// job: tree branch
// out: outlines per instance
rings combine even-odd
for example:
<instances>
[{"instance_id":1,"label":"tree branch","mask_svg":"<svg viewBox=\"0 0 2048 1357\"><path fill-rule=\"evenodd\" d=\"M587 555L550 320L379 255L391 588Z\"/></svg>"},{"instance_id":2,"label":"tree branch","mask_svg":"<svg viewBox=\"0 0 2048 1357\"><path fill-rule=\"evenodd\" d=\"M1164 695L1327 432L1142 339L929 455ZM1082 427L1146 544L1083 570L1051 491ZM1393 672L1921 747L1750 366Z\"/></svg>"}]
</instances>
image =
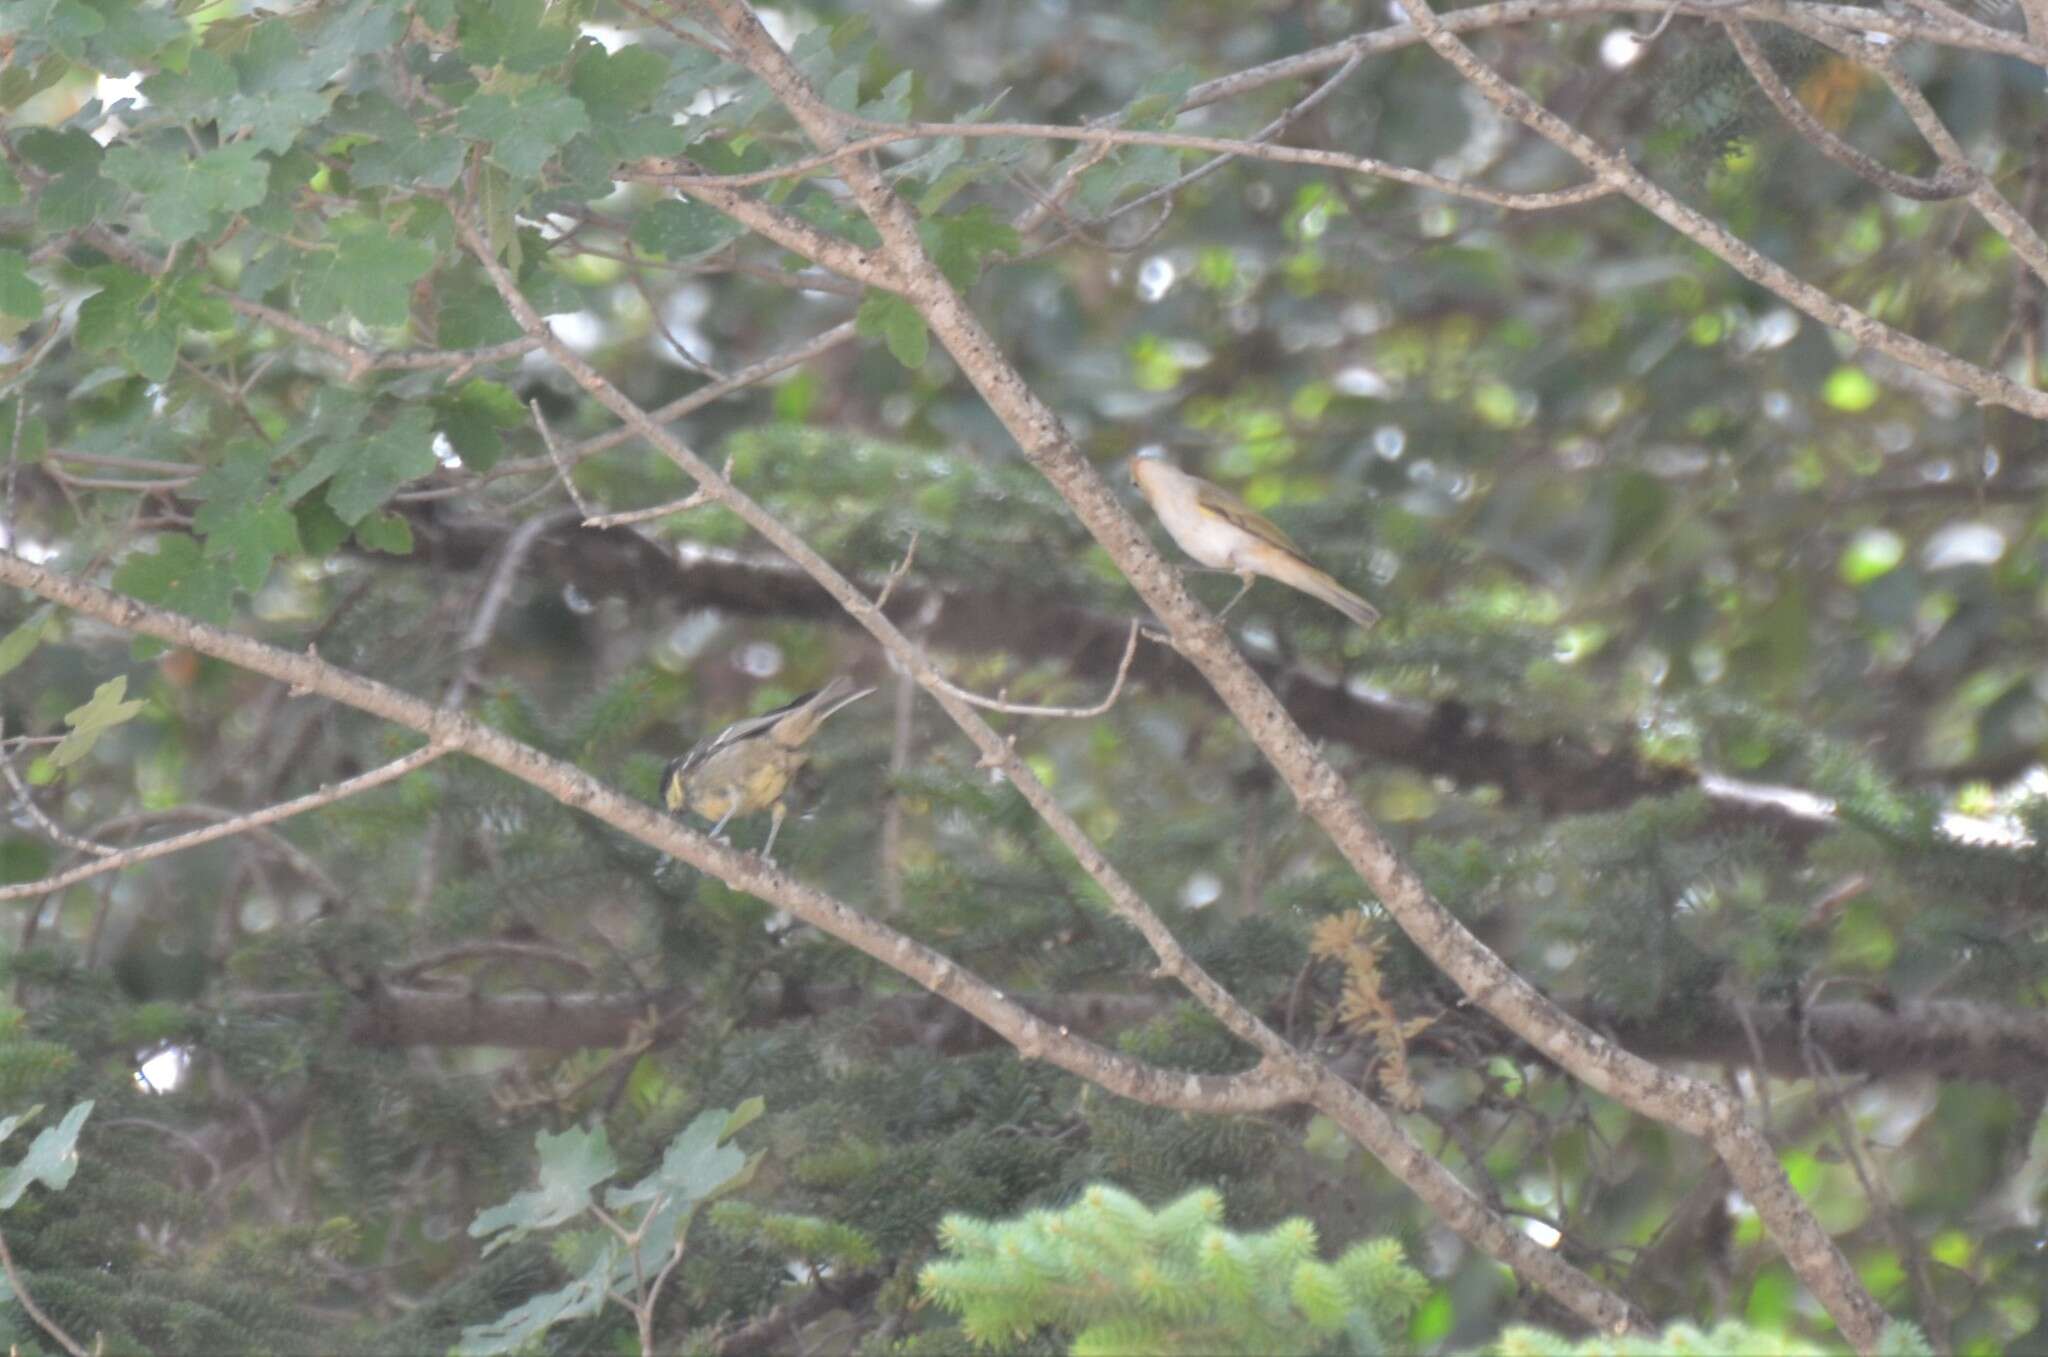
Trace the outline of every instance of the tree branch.
<instances>
[{"instance_id":1,"label":"tree branch","mask_svg":"<svg viewBox=\"0 0 2048 1357\"><path fill-rule=\"evenodd\" d=\"M0 902L46 895L99 875L159 858L275 823L345 799L401 777L437 759L447 751L431 744L387 764L314 793L163 840L121 850L61 873L35 881L0 886Z\"/></svg>"},{"instance_id":2,"label":"tree branch","mask_svg":"<svg viewBox=\"0 0 2048 1357\"><path fill-rule=\"evenodd\" d=\"M1569 1018L1445 911L1364 814L1343 782L1231 645L1223 627L1201 610L1068 435L1056 414L1033 393L921 247L915 216L865 159L844 160L843 176L856 201L874 223L909 299L1033 464L1058 491L1172 633L1178 648L1201 670L1293 792L1417 945L1477 1003L1589 1085L1640 1112L1712 1141L1792 1263L1853 1340L1866 1347L1876 1341L1883 1315L1788 1183L1764 1139L1747 1123L1739 1102L1711 1085L1673 1075L1629 1054ZM735 50L821 150L835 150L842 141L839 122L742 0L705 0ZM1317 1107L1355 1133L1347 1102ZM1334 1093L1340 1082L1319 1065L1317 1094Z\"/></svg>"},{"instance_id":3,"label":"tree branch","mask_svg":"<svg viewBox=\"0 0 2048 1357\"><path fill-rule=\"evenodd\" d=\"M1042 1022L1015 1001L946 957L761 861L689 829L682 822L605 786L574 766L552 758L470 718L307 655L289 652L68 577L0 550L0 584L19 587L115 627L185 647L377 716L426 736L438 752L458 752L476 758L644 843L809 922L961 1007L1003 1035L1028 1059L1043 1059L1132 1100L1184 1110L1226 1114L1259 1111L1297 1101L1303 1091L1297 1076L1270 1061L1239 1075L1208 1075L1159 1069L1072 1037Z\"/></svg>"},{"instance_id":4,"label":"tree branch","mask_svg":"<svg viewBox=\"0 0 2048 1357\"><path fill-rule=\"evenodd\" d=\"M1885 191L1918 201L1941 201L1968 193L1974 175L1946 166L1935 176L1924 178L1895 171L1847 143L1818 121L1790 89L1785 86L1743 21L1721 16L1718 21L1743 62L1773 107L1812 145L1824 155Z\"/></svg>"}]
</instances>

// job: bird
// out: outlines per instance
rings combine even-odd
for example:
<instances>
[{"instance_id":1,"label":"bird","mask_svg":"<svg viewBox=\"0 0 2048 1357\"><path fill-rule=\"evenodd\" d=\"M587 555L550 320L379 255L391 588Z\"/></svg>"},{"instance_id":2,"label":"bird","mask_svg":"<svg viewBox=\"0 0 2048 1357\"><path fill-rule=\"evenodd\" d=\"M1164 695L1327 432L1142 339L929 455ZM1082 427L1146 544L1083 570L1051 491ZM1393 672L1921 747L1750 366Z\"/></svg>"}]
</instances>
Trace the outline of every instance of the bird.
<instances>
[{"instance_id":1,"label":"bird","mask_svg":"<svg viewBox=\"0 0 2048 1357\"><path fill-rule=\"evenodd\" d=\"M1251 587L1255 576L1266 576L1312 596L1344 614L1362 629L1371 628L1381 615L1374 606L1310 562L1282 530L1225 489L1177 468L1155 449L1145 449L1130 460L1130 477L1176 543L1201 565L1239 576L1241 588L1217 616L1227 614Z\"/></svg>"},{"instance_id":2,"label":"bird","mask_svg":"<svg viewBox=\"0 0 2048 1357\"><path fill-rule=\"evenodd\" d=\"M685 810L714 821L710 833L715 838L734 817L771 810L771 829L760 855L771 863L773 847L788 809L783 798L793 778L808 760L807 744L828 718L847 705L875 691L872 687L855 690L851 680L839 675L821 688L772 711L736 722L665 766L660 785L662 801L670 812L681 815Z\"/></svg>"}]
</instances>

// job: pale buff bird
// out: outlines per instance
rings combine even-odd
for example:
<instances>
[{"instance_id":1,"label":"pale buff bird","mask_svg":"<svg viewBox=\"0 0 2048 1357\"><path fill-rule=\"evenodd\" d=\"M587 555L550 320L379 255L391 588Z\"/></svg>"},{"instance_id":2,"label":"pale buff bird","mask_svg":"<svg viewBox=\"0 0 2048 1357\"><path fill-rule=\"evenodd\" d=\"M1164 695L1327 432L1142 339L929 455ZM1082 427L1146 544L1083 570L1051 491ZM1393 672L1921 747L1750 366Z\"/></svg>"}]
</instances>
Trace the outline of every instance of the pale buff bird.
<instances>
[{"instance_id":1,"label":"pale buff bird","mask_svg":"<svg viewBox=\"0 0 2048 1357\"><path fill-rule=\"evenodd\" d=\"M1316 598L1346 615L1361 628L1371 628L1380 615L1372 605L1311 563L1284 532L1233 494L1204 479L1179 470L1154 449L1147 449L1131 459L1130 477L1174 540L1188 555L1204 566L1238 575L1243 585L1218 616L1225 614L1248 592L1255 576L1266 576Z\"/></svg>"}]
</instances>

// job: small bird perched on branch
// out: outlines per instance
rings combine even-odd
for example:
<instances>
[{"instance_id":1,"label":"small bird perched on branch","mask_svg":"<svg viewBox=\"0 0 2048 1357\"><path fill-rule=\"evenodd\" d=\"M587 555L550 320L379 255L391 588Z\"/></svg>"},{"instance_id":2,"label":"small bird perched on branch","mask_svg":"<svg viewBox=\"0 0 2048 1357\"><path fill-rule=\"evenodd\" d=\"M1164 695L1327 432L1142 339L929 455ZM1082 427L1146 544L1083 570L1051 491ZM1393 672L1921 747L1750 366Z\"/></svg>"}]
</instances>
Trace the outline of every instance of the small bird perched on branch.
<instances>
[{"instance_id":1,"label":"small bird perched on branch","mask_svg":"<svg viewBox=\"0 0 2048 1357\"><path fill-rule=\"evenodd\" d=\"M1206 480L1179 470L1155 449L1146 449L1131 458L1130 477L1174 540L1190 556L1206 567L1238 575L1243 586L1217 616L1227 614L1251 587L1255 576L1265 576L1305 593L1338 610L1362 628L1371 628L1380 616L1376 608L1310 562L1285 533L1230 492Z\"/></svg>"},{"instance_id":2,"label":"small bird perched on branch","mask_svg":"<svg viewBox=\"0 0 2048 1357\"><path fill-rule=\"evenodd\" d=\"M809 758L805 746L833 713L874 691L873 687L855 690L852 681L840 675L820 689L772 711L734 723L666 766L661 781L661 797L669 811L679 814L687 810L714 822L710 832L715 838L735 816L772 811L771 830L760 854L768 862L787 809L783 798L791 781Z\"/></svg>"}]
</instances>

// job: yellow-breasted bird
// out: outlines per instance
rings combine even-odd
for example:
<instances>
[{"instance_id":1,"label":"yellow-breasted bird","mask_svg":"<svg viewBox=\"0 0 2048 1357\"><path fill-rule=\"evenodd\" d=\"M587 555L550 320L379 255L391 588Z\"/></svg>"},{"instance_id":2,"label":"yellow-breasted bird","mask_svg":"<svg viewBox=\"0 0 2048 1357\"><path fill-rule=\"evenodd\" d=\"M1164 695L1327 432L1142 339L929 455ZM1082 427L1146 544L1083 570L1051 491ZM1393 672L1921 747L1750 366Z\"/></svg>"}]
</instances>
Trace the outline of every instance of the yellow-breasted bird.
<instances>
[{"instance_id":1,"label":"yellow-breasted bird","mask_svg":"<svg viewBox=\"0 0 2048 1357\"><path fill-rule=\"evenodd\" d=\"M773 822L761 856L770 861L775 840L787 812L783 795L809 756L805 746L833 713L874 691L873 687L855 690L852 681L840 675L820 689L772 711L734 723L666 766L661 783L662 802L677 815L687 810L714 822L710 833L716 837L733 817L771 810Z\"/></svg>"},{"instance_id":2,"label":"yellow-breasted bird","mask_svg":"<svg viewBox=\"0 0 2048 1357\"><path fill-rule=\"evenodd\" d=\"M1179 470L1154 449L1145 449L1130 460L1130 477L1178 545L1201 565L1237 575L1243 585L1218 616L1228 612L1250 588L1255 576L1265 576L1308 594L1338 610L1362 628L1369 628L1379 619L1378 609L1311 563L1285 533L1230 492L1206 480Z\"/></svg>"}]
</instances>

